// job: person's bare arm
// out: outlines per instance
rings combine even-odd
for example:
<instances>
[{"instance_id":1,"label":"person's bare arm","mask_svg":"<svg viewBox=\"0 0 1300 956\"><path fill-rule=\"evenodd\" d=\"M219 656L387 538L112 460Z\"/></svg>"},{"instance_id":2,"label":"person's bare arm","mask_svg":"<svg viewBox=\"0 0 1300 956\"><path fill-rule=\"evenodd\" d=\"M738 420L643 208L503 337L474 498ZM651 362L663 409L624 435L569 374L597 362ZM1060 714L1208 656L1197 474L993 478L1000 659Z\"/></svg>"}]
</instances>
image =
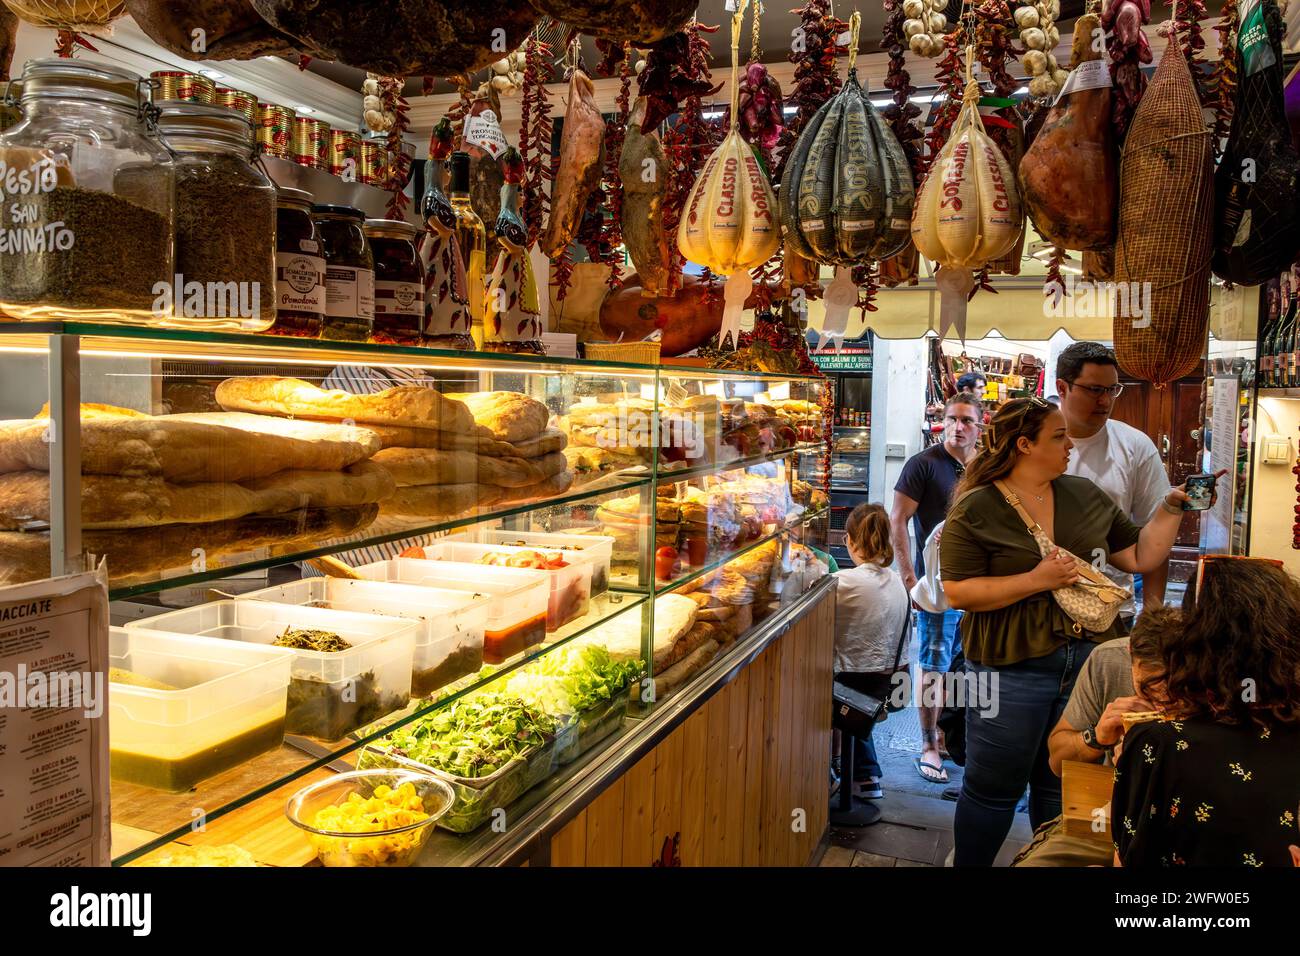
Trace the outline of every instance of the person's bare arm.
<instances>
[{"instance_id":1,"label":"person's bare arm","mask_svg":"<svg viewBox=\"0 0 1300 956\"><path fill-rule=\"evenodd\" d=\"M1079 575L1071 556L1056 550L1051 555L1044 557L1033 571L1015 575L978 577L961 580L944 580L944 592L952 608L969 611L989 611L1001 609L1040 592L1066 587L1078 581Z\"/></svg>"},{"instance_id":2,"label":"person's bare arm","mask_svg":"<svg viewBox=\"0 0 1300 956\"><path fill-rule=\"evenodd\" d=\"M1154 569L1142 575L1142 586L1144 607L1163 605L1165 596L1169 570L1169 560L1167 559Z\"/></svg>"},{"instance_id":3,"label":"person's bare arm","mask_svg":"<svg viewBox=\"0 0 1300 956\"><path fill-rule=\"evenodd\" d=\"M905 494L895 491L890 516L891 541L903 580L909 591L917 582L914 565L910 551L908 525L919 507L919 503ZM925 543L917 541L918 548L923 548Z\"/></svg>"},{"instance_id":4,"label":"person's bare arm","mask_svg":"<svg viewBox=\"0 0 1300 956\"><path fill-rule=\"evenodd\" d=\"M1094 763L1101 763L1106 752L1088 746L1084 741L1081 730L1074 728L1062 717L1049 736L1049 763L1053 772L1059 777L1063 762L1067 760Z\"/></svg>"},{"instance_id":5,"label":"person's bare arm","mask_svg":"<svg viewBox=\"0 0 1300 956\"><path fill-rule=\"evenodd\" d=\"M1110 563L1115 567L1126 572L1148 574L1168 562L1169 555L1182 523L1183 512L1173 513L1161 507L1141 530L1137 544L1111 555ZM1172 489L1166 500L1171 504L1187 500L1185 492L1180 489Z\"/></svg>"}]
</instances>

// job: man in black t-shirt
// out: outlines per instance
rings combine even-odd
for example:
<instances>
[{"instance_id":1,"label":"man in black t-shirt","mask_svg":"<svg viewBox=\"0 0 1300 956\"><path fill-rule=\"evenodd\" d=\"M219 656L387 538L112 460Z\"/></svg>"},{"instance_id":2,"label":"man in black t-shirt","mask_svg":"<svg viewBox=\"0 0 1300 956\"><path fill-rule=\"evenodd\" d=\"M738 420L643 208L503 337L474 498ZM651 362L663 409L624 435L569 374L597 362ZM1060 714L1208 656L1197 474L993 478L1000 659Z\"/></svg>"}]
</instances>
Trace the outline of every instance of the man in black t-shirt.
<instances>
[{"instance_id":1,"label":"man in black t-shirt","mask_svg":"<svg viewBox=\"0 0 1300 956\"><path fill-rule=\"evenodd\" d=\"M974 455L983 417L981 401L969 392L959 392L945 403L944 439L907 460L894 489L895 493L891 513L891 536L901 573L909 591L925 572L923 556L928 537L945 518L955 488L967 464ZM952 609L940 614L918 611L920 642L919 653L922 676L922 699L937 699L935 690L927 690L932 682L942 681L960 644L956 632L961 613ZM919 706L924 751L915 766L923 778L934 783L947 783L939 746L937 722L941 706ZM916 555L913 563L908 533L909 521L915 534Z\"/></svg>"}]
</instances>

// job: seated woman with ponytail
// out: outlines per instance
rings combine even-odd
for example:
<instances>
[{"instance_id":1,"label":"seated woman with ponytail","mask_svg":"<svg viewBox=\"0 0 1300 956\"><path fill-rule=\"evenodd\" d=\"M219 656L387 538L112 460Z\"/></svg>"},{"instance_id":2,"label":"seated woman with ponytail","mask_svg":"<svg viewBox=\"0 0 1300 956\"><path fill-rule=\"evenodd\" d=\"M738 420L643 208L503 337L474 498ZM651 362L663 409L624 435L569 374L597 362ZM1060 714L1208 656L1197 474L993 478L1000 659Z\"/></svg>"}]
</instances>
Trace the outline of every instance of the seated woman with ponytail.
<instances>
[{"instance_id":1,"label":"seated woman with ponytail","mask_svg":"<svg viewBox=\"0 0 1300 956\"><path fill-rule=\"evenodd\" d=\"M971 687L987 688L991 699L969 701L967 715L967 762L955 819L955 865L991 865L1009 831L1017 803L1029 785L1031 824L1035 827L1061 813L1061 783L1049 765L1047 738L1062 714L1079 671L1094 645L1122 635L1116 622L1096 632L1081 628L1063 609L1051 592L1080 582L1075 556L1097 567L1107 564L1132 573L1148 572L1166 561L1181 523L1184 491L1172 488L1148 526L1137 528L1104 491L1085 478L1064 475L1072 446L1061 411L1040 398L1007 401L986 429L984 450L970 463L953 499L940 545L944 591L953 607L964 610L963 639ZM1044 557L1017 504L1056 547Z\"/></svg>"}]
</instances>

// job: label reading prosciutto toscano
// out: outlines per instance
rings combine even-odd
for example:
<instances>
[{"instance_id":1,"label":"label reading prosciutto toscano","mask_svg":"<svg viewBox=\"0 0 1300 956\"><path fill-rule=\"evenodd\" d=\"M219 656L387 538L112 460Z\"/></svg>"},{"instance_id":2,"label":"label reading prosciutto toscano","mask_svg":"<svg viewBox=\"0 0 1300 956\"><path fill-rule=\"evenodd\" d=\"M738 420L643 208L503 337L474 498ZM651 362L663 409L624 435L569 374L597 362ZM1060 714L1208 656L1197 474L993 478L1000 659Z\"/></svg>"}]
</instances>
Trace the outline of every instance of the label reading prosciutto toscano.
<instances>
[{"instance_id":1,"label":"label reading prosciutto toscano","mask_svg":"<svg viewBox=\"0 0 1300 956\"><path fill-rule=\"evenodd\" d=\"M425 309L424 290L419 283L395 281L375 280L374 311L376 315L403 315L423 317Z\"/></svg>"},{"instance_id":2,"label":"label reading prosciutto toscano","mask_svg":"<svg viewBox=\"0 0 1300 956\"><path fill-rule=\"evenodd\" d=\"M325 261L318 256L281 252L276 254L276 298L277 308L286 311L321 314L326 312Z\"/></svg>"},{"instance_id":3,"label":"label reading prosciutto toscano","mask_svg":"<svg viewBox=\"0 0 1300 956\"><path fill-rule=\"evenodd\" d=\"M326 316L333 317L373 319L374 310L375 283L373 270L331 265L326 267Z\"/></svg>"}]
</instances>

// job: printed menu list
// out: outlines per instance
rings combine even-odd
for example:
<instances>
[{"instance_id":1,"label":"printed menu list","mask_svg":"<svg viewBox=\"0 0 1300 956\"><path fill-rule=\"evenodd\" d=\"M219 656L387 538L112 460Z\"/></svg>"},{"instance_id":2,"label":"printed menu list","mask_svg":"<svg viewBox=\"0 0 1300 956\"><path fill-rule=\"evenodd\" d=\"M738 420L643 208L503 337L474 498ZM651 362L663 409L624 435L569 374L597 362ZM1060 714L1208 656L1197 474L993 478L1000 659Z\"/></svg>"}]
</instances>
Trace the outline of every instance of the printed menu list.
<instances>
[{"instance_id":1,"label":"printed menu list","mask_svg":"<svg viewBox=\"0 0 1300 956\"><path fill-rule=\"evenodd\" d=\"M96 866L109 864L109 741L107 724L108 606L106 579L101 571L0 588L0 866Z\"/></svg>"}]
</instances>

